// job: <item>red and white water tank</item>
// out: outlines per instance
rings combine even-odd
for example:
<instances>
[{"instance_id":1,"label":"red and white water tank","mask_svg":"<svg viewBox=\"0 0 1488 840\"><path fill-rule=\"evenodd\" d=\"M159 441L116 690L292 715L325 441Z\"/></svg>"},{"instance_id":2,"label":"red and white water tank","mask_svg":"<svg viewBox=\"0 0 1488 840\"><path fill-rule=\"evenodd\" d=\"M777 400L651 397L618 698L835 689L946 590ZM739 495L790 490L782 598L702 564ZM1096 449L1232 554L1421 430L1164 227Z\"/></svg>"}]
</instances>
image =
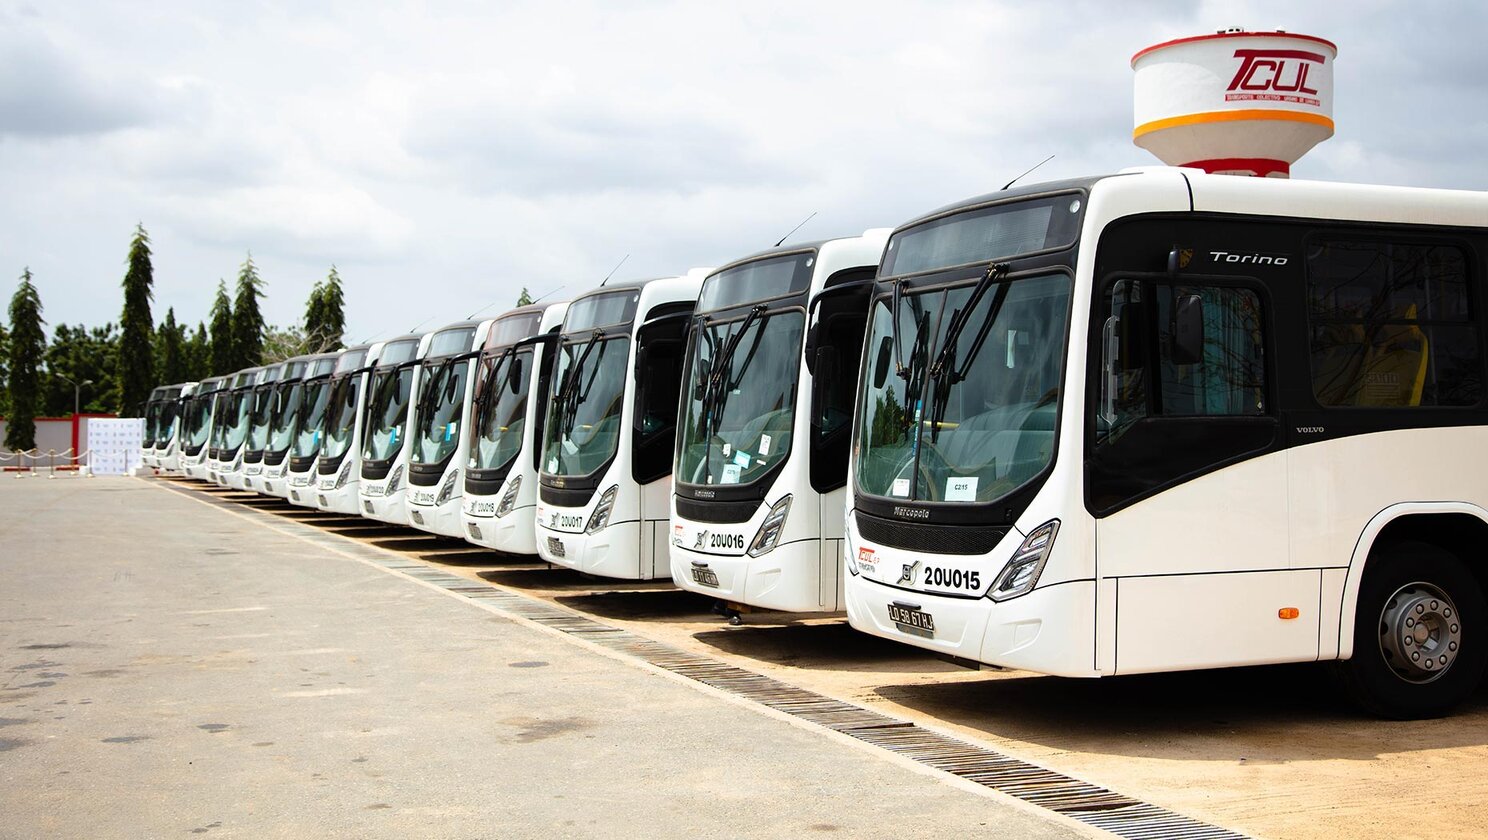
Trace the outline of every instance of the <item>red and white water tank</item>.
<instances>
[{"instance_id":1,"label":"red and white water tank","mask_svg":"<svg viewBox=\"0 0 1488 840\"><path fill-rule=\"evenodd\" d=\"M1227 30L1215 34L1167 41L1142 50L1131 59L1135 76L1133 141L1169 165L1195 167L1216 173L1288 178L1291 164L1333 133L1333 66L1338 47L1323 38L1284 32L1255 32Z\"/></svg>"}]
</instances>

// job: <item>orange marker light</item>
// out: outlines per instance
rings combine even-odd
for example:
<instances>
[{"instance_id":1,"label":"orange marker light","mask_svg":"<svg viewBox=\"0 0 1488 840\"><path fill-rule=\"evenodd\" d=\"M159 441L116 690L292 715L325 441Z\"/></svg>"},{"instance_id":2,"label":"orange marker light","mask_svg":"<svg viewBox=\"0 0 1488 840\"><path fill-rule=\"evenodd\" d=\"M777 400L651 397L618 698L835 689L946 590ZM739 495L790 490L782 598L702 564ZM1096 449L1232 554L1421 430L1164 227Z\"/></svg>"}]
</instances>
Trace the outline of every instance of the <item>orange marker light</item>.
<instances>
[{"instance_id":1,"label":"orange marker light","mask_svg":"<svg viewBox=\"0 0 1488 840\"><path fill-rule=\"evenodd\" d=\"M1278 617L1283 620L1290 620L1298 618L1300 614L1299 609L1294 607L1285 607L1278 610Z\"/></svg>"}]
</instances>

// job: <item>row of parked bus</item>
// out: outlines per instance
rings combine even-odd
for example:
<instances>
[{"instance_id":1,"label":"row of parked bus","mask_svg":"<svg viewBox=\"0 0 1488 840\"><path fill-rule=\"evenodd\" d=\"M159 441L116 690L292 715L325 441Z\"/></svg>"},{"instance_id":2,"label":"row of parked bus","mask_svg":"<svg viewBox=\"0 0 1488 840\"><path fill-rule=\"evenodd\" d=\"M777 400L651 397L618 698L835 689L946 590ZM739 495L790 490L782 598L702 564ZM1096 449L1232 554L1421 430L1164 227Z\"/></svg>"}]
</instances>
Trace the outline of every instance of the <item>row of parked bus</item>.
<instances>
[{"instance_id":1,"label":"row of parked bus","mask_svg":"<svg viewBox=\"0 0 1488 840\"><path fill-rule=\"evenodd\" d=\"M1484 386L1488 200L1482 193L1244 178L1155 166L1109 176L1004 190L934 211L894 229L767 250L722 266L653 280L605 284L574 299L158 390L149 408L151 457L160 468L305 505L409 526L609 578L670 579L729 606L845 613L853 627L966 661L1075 677L1330 659L1350 691L1375 713L1405 717L1440 714L1475 691L1488 659L1484 581L1488 579L1488 406Z\"/></svg>"}]
</instances>

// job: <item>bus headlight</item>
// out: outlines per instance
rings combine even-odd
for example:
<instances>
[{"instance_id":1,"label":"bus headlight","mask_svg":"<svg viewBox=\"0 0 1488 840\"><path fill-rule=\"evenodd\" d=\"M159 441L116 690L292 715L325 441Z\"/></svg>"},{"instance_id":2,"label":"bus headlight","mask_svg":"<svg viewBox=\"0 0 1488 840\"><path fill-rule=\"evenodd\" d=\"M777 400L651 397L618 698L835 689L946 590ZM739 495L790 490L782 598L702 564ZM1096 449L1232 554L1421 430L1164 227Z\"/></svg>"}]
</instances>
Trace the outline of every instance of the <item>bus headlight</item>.
<instances>
[{"instance_id":1,"label":"bus headlight","mask_svg":"<svg viewBox=\"0 0 1488 840\"><path fill-rule=\"evenodd\" d=\"M453 470L444 482L436 499L436 505L442 505L449 501L453 496L458 479L460 474L459 470Z\"/></svg>"},{"instance_id":2,"label":"bus headlight","mask_svg":"<svg viewBox=\"0 0 1488 840\"><path fill-rule=\"evenodd\" d=\"M522 476L517 474L509 483L506 491L501 498L495 511L495 516L502 517L508 514L513 510L522 481Z\"/></svg>"},{"instance_id":3,"label":"bus headlight","mask_svg":"<svg viewBox=\"0 0 1488 840\"><path fill-rule=\"evenodd\" d=\"M1060 524L1058 520L1052 520L1033 530L1014 553L994 582L988 596L996 602L1024 595L1035 586L1047 560Z\"/></svg>"},{"instance_id":4,"label":"bus headlight","mask_svg":"<svg viewBox=\"0 0 1488 840\"><path fill-rule=\"evenodd\" d=\"M349 480L351 467L351 461L348 457L337 477L334 485L334 489L338 490L343 488Z\"/></svg>"},{"instance_id":5,"label":"bus headlight","mask_svg":"<svg viewBox=\"0 0 1488 840\"><path fill-rule=\"evenodd\" d=\"M614 485L603 493L595 510L590 517L585 530L589 534L593 534L607 526L613 505L618 492L618 485Z\"/></svg>"},{"instance_id":6,"label":"bus headlight","mask_svg":"<svg viewBox=\"0 0 1488 840\"><path fill-rule=\"evenodd\" d=\"M776 547L791 506L792 496L787 494L771 508L749 548L747 553L752 557L757 557L769 552Z\"/></svg>"},{"instance_id":7,"label":"bus headlight","mask_svg":"<svg viewBox=\"0 0 1488 840\"><path fill-rule=\"evenodd\" d=\"M403 476L404 469L404 465L399 465L393 472L388 482L386 493L390 495L398 490Z\"/></svg>"}]
</instances>

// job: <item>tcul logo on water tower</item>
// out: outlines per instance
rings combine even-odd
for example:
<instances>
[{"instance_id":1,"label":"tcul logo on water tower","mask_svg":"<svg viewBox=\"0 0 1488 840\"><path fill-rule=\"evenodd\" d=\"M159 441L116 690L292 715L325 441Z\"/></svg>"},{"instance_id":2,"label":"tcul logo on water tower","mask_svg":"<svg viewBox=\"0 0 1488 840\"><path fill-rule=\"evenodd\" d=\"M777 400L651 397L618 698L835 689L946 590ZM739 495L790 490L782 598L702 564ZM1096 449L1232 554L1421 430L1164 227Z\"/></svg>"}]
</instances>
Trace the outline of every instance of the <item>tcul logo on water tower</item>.
<instances>
[{"instance_id":1,"label":"tcul logo on water tower","mask_svg":"<svg viewBox=\"0 0 1488 840\"><path fill-rule=\"evenodd\" d=\"M1318 90L1307 86L1309 70L1314 65L1321 65L1326 57L1318 53L1296 50L1240 49L1235 51L1234 56L1241 60L1240 66L1227 88L1226 101L1277 101L1292 102L1317 106L1322 103L1316 97Z\"/></svg>"}]
</instances>

